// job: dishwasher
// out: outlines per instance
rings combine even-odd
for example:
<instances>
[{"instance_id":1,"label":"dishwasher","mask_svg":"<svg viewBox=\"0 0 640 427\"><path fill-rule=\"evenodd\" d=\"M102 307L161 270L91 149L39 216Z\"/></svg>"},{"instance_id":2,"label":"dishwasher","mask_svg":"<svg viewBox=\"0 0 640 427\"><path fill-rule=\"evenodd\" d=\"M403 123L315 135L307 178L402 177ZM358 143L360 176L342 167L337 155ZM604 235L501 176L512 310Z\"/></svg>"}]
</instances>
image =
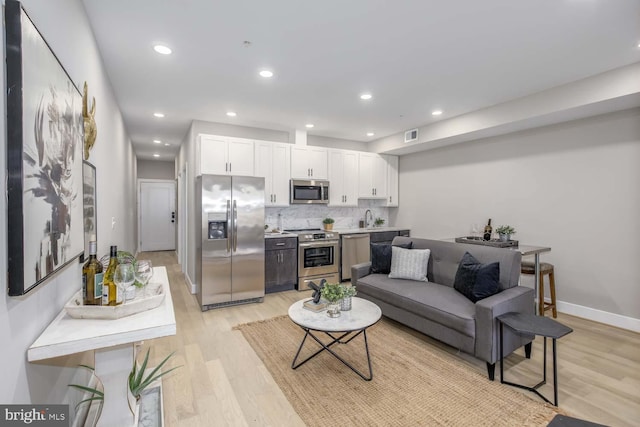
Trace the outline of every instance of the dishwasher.
<instances>
[{"instance_id":1,"label":"dishwasher","mask_svg":"<svg viewBox=\"0 0 640 427\"><path fill-rule=\"evenodd\" d=\"M347 234L341 235L341 281L351 280L351 266L357 264L370 261L370 235L367 233L360 233L358 234Z\"/></svg>"}]
</instances>

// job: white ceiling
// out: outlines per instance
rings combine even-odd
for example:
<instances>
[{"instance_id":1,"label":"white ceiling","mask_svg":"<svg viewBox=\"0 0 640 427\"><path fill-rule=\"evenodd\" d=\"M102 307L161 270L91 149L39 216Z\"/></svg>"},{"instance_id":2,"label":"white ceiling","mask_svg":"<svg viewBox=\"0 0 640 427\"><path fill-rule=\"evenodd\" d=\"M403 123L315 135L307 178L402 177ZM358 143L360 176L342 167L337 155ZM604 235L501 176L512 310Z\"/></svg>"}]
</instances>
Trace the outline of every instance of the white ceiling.
<instances>
[{"instance_id":1,"label":"white ceiling","mask_svg":"<svg viewBox=\"0 0 640 427\"><path fill-rule=\"evenodd\" d=\"M308 134L359 141L369 141L490 106L640 61L640 0L462 0L452 1L418 0L326 0L318 1L288 0L193 0L171 1L143 0L83 0L129 133L139 158L151 158L152 152L161 152L161 160L173 159L193 119L288 131L303 129L306 122L315 124ZM160 42L173 48L173 55L159 56L151 47ZM276 74L269 80L259 77L258 70L269 68ZM363 91L374 94L369 102L358 98ZM165 148L152 143L153 138L173 145ZM437 119L430 112L439 107L445 113ZM155 110L167 114L163 120L152 117ZM237 118L226 117L228 110L237 111ZM368 131L376 132L374 137L366 137Z\"/></svg>"}]
</instances>

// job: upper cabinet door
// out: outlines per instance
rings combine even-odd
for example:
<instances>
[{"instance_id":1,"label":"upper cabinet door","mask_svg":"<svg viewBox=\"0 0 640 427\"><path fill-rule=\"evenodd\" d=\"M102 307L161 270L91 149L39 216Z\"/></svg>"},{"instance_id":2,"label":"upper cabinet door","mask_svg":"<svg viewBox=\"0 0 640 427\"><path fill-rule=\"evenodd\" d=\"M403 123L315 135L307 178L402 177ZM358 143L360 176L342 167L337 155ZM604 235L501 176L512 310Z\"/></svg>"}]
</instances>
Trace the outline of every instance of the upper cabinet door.
<instances>
[{"instance_id":1,"label":"upper cabinet door","mask_svg":"<svg viewBox=\"0 0 640 427\"><path fill-rule=\"evenodd\" d=\"M254 172L254 141L246 139L205 135L200 135L199 152L199 158L196 162L201 166L198 174L238 175L249 176L253 176Z\"/></svg>"},{"instance_id":2,"label":"upper cabinet door","mask_svg":"<svg viewBox=\"0 0 640 427\"><path fill-rule=\"evenodd\" d=\"M289 206L289 200L290 169L291 159L291 149L290 144L272 143L273 150L272 155L272 169L271 173L272 179L272 187L273 201L269 204L272 206Z\"/></svg>"},{"instance_id":3,"label":"upper cabinet door","mask_svg":"<svg viewBox=\"0 0 640 427\"><path fill-rule=\"evenodd\" d=\"M340 206L344 207L353 206L357 207L358 191L358 156L356 152L345 150L329 150L329 171L328 178L330 182L330 197L329 204L333 206Z\"/></svg>"},{"instance_id":4,"label":"upper cabinet door","mask_svg":"<svg viewBox=\"0 0 640 427\"><path fill-rule=\"evenodd\" d=\"M254 144L253 140L248 140L237 138L229 138L228 142L228 173L232 175L253 176L254 172Z\"/></svg>"},{"instance_id":5,"label":"upper cabinet door","mask_svg":"<svg viewBox=\"0 0 640 427\"><path fill-rule=\"evenodd\" d=\"M255 176L265 177L265 206L289 206L290 157L290 144L264 141L255 141Z\"/></svg>"},{"instance_id":6,"label":"upper cabinet door","mask_svg":"<svg viewBox=\"0 0 640 427\"><path fill-rule=\"evenodd\" d=\"M399 160L397 156L387 155L381 156L385 159L387 166L387 190L386 207L398 207L399 182L398 177L399 170L398 165Z\"/></svg>"},{"instance_id":7,"label":"upper cabinet door","mask_svg":"<svg viewBox=\"0 0 640 427\"><path fill-rule=\"evenodd\" d=\"M326 180L328 177L328 172L327 149L322 147L294 146L291 149L291 178L298 179L321 179Z\"/></svg>"},{"instance_id":8,"label":"upper cabinet door","mask_svg":"<svg viewBox=\"0 0 640 427\"><path fill-rule=\"evenodd\" d=\"M358 207L358 157L356 152L345 152L343 155L343 190L345 197L345 201L342 206L349 206Z\"/></svg>"},{"instance_id":9,"label":"upper cabinet door","mask_svg":"<svg viewBox=\"0 0 640 427\"><path fill-rule=\"evenodd\" d=\"M227 146L227 142L224 137L220 137L207 135L199 135L199 159L197 159L196 164L199 165L199 171L196 172L196 175L207 174L228 174Z\"/></svg>"},{"instance_id":10,"label":"upper cabinet door","mask_svg":"<svg viewBox=\"0 0 640 427\"><path fill-rule=\"evenodd\" d=\"M359 167L358 184L358 194L359 198L376 199L385 199L387 194L387 166L385 161L380 155L372 153L359 153L358 158Z\"/></svg>"}]
</instances>

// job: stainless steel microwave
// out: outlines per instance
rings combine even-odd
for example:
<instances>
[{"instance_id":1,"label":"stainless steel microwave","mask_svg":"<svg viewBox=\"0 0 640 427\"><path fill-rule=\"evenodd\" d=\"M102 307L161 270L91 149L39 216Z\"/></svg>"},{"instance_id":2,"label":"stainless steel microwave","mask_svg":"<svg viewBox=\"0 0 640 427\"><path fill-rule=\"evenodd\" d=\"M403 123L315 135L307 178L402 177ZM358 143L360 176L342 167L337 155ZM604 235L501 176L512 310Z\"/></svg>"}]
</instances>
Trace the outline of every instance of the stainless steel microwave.
<instances>
[{"instance_id":1,"label":"stainless steel microwave","mask_svg":"<svg viewBox=\"0 0 640 427\"><path fill-rule=\"evenodd\" d=\"M290 180L290 204L328 204L329 200L329 181L323 180Z\"/></svg>"}]
</instances>

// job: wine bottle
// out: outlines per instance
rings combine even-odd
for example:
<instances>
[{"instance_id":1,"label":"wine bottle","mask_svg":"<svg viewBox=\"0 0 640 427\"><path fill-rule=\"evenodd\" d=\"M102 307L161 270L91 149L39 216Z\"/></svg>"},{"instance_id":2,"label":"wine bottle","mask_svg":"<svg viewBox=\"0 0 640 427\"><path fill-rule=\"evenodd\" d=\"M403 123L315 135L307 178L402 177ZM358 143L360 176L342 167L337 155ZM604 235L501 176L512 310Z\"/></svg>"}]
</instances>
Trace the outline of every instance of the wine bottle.
<instances>
[{"instance_id":1,"label":"wine bottle","mask_svg":"<svg viewBox=\"0 0 640 427\"><path fill-rule=\"evenodd\" d=\"M490 220L489 218L488 223L484 228L483 239L485 241L489 241L491 238L492 233L491 218Z\"/></svg>"},{"instance_id":2,"label":"wine bottle","mask_svg":"<svg viewBox=\"0 0 640 427\"><path fill-rule=\"evenodd\" d=\"M89 259L83 266L82 272L83 288L83 305L102 305L103 287L103 268L96 255L97 251L96 235L92 235L89 244Z\"/></svg>"},{"instance_id":3,"label":"wine bottle","mask_svg":"<svg viewBox=\"0 0 640 427\"><path fill-rule=\"evenodd\" d=\"M108 295L108 306L114 306L122 304L122 296L118 289L117 285L114 281L114 275L116 268L118 264L117 253L117 246L110 246L110 258L108 266L106 271L104 275L104 282L103 286L106 286L108 289L107 293Z\"/></svg>"}]
</instances>

